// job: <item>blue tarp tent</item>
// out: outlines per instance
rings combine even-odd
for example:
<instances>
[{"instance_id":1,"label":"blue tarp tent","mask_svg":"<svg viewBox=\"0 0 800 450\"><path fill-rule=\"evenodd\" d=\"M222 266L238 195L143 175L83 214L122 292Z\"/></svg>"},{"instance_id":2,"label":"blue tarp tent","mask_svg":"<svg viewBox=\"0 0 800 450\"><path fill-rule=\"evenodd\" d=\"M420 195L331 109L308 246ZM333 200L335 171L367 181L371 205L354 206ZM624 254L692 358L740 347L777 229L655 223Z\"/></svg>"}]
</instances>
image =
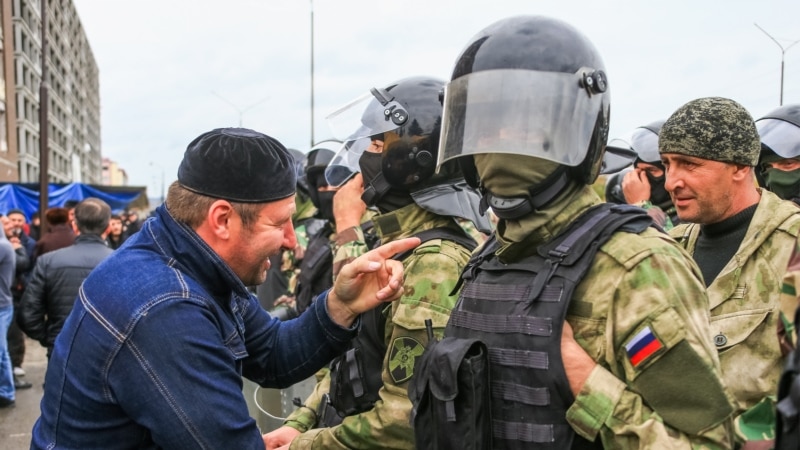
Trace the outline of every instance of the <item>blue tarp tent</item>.
<instances>
[{"instance_id":1,"label":"blue tarp tent","mask_svg":"<svg viewBox=\"0 0 800 450\"><path fill-rule=\"evenodd\" d=\"M95 197L101 199L107 203L116 214L129 208L130 204L143 195L143 188L122 189L117 187L104 187L92 186L80 183L72 183L67 185L50 184L48 188L48 203L50 207L63 206L67 201L74 200L79 201L89 197ZM4 214L13 209L19 209L25 212L29 220L39 208L39 191L25 186L39 186L33 185L23 185L14 183L0 185L0 213Z\"/></svg>"}]
</instances>

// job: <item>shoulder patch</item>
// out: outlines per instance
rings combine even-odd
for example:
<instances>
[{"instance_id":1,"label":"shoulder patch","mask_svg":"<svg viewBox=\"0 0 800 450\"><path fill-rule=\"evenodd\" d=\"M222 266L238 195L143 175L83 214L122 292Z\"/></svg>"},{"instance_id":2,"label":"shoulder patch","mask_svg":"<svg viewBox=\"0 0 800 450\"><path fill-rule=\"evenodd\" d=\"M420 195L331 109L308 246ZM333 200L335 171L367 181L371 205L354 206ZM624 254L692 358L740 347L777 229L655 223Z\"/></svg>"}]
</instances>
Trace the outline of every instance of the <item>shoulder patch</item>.
<instances>
[{"instance_id":1,"label":"shoulder patch","mask_svg":"<svg viewBox=\"0 0 800 450\"><path fill-rule=\"evenodd\" d=\"M653 333L649 326L647 326L629 340L625 345L627 354L632 366L637 366L664 347L657 337Z\"/></svg>"},{"instance_id":2,"label":"shoulder patch","mask_svg":"<svg viewBox=\"0 0 800 450\"><path fill-rule=\"evenodd\" d=\"M392 341L389 355L389 371L391 376L395 383L399 384L408 380L412 377L417 358L421 356L424 350L424 346L420 342L413 338L409 337L398 337Z\"/></svg>"}]
</instances>

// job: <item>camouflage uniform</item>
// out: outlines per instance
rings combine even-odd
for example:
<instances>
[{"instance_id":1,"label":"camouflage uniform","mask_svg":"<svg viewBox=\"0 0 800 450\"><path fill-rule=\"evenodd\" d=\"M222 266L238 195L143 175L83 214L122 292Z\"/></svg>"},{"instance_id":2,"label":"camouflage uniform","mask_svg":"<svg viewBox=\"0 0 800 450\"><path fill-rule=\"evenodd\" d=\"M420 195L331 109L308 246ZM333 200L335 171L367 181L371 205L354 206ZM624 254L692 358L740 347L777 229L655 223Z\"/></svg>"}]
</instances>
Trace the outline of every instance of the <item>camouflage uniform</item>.
<instances>
[{"instance_id":1,"label":"camouflage uniform","mask_svg":"<svg viewBox=\"0 0 800 450\"><path fill-rule=\"evenodd\" d=\"M761 198L745 236L734 256L707 289L711 316L711 332L719 353L724 381L736 401L736 427L738 440L758 440L774 438L774 402L785 356L790 348L782 344L779 330L783 330L785 321L780 311L786 311L793 319L796 299L780 299L782 279L800 229L800 211L795 204L783 200L765 189L760 189ZM701 230L698 224L681 224L669 232L676 239L692 254ZM783 341L788 346L791 339Z\"/></svg>"},{"instance_id":2,"label":"camouflage uniform","mask_svg":"<svg viewBox=\"0 0 800 450\"><path fill-rule=\"evenodd\" d=\"M666 211L648 200L646 201L639 202L634 205L644 209L654 222L667 232L673 228L674 228L676 220L672 218L677 218L676 214L676 210L673 206Z\"/></svg>"},{"instance_id":3,"label":"camouflage uniform","mask_svg":"<svg viewBox=\"0 0 800 450\"><path fill-rule=\"evenodd\" d=\"M586 276L577 286L568 311L567 320L573 329L576 340L597 364L567 413L567 420L578 434L591 441L599 438L605 448L629 449L648 448L697 448L720 449L731 448L730 401L721 385L718 355L709 338L707 302L699 270L690 257L667 236L652 227L638 235L618 231L600 249ZM550 240L588 208L601 202L597 195L586 185L565 199L534 218L514 221L516 241L506 244L495 253L502 260L513 261L529 254L539 245ZM632 364L625 347L648 326L656 336L661 347L643 361ZM500 223L508 231L509 223Z\"/></svg>"},{"instance_id":4,"label":"camouflage uniform","mask_svg":"<svg viewBox=\"0 0 800 450\"><path fill-rule=\"evenodd\" d=\"M300 264L304 256L308 244L309 238L305 228L309 220L323 220L321 219L313 219L317 211L310 198L305 196L301 192L297 192L295 199L296 210L292 220L295 231L297 244L294 249L282 251L281 259L280 272L287 282L286 292L275 300L275 305L285 305L290 308L295 308L294 294L300 269Z\"/></svg>"},{"instance_id":5,"label":"camouflage uniform","mask_svg":"<svg viewBox=\"0 0 800 450\"><path fill-rule=\"evenodd\" d=\"M304 432L292 441L290 449L318 448L323 449L350 448L413 448L413 434L409 419L411 404L407 394L407 384L413 373L413 364L422 352L428 340L424 323L424 319L432 319L436 336L441 337L451 309L458 297L452 293L460 273L470 256L470 252L459 244L439 239L432 239L420 245L411 255L404 259L405 295L386 308L387 319L385 329L387 351L382 374L383 385L379 393L380 399L371 410L345 418L342 424L329 428L311 429L317 419L316 412L322 395L328 390L329 378L322 379L303 406L289 416L285 424ZM435 215L414 204L374 218L375 228L383 243L410 236L424 230L444 226L457 227L452 218ZM363 241L345 243L340 241L334 263L352 259L365 245ZM354 236L362 232L357 229L351 229Z\"/></svg>"}]
</instances>

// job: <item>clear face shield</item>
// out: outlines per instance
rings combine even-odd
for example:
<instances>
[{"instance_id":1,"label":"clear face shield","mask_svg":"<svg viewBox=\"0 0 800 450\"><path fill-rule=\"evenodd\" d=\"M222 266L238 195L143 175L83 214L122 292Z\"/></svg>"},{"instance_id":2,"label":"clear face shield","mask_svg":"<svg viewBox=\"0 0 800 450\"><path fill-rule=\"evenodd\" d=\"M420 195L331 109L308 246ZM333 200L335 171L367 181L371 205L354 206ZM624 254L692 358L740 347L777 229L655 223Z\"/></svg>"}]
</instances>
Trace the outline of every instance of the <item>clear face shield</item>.
<instances>
[{"instance_id":1,"label":"clear face shield","mask_svg":"<svg viewBox=\"0 0 800 450\"><path fill-rule=\"evenodd\" d=\"M762 143L766 145L779 156L782 158L800 158L800 128L790 123L783 120L766 118L768 119L761 119L755 122Z\"/></svg>"},{"instance_id":2,"label":"clear face shield","mask_svg":"<svg viewBox=\"0 0 800 450\"><path fill-rule=\"evenodd\" d=\"M408 116L403 105L396 101L389 91L379 88L372 88L370 92L352 101L328 115L326 119L335 137L345 142L325 170L326 179L331 186L339 187L360 170L358 162L362 154L370 144L373 136L394 130L401 126L408 120Z\"/></svg>"},{"instance_id":3,"label":"clear face shield","mask_svg":"<svg viewBox=\"0 0 800 450\"><path fill-rule=\"evenodd\" d=\"M658 149L658 135L649 129L643 127L639 127L621 137L611 139L607 145L604 156L602 173L605 174L616 172L634 163L637 158L642 161L653 164L661 161Z\"/></svg>"},{"instance_id":4,"label":"clear face shield","mask_svg":"<svg viewBox=\"0 0 800 450\"><path fill-rule=\"evenodd\" d=\"M584 87L583 81L593 69L583 69L574 74L525 70L504 70L477 71L452 81L445 88L443 124L437 163L437 168L448 160L461 156L488 153L508 153L537 157L569 166L577 166L584 160L600 112L608 107L608 93L594 93Z\"/></svg>"}]
</instances>

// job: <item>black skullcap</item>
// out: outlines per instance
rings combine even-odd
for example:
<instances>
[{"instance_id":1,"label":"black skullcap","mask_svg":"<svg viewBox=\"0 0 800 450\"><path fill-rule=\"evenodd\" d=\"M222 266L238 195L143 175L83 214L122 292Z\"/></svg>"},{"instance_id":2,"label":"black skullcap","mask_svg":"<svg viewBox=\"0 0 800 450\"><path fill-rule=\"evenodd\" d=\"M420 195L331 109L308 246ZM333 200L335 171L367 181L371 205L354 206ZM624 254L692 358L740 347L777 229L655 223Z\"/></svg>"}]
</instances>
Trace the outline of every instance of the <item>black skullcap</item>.
<instances>
[{"instance_id":1,"label":"black skullcap","mask_svg":"<svg viewBox=\"0 0 800 450\"><path fill-rule=\"evenodd\" d=\"M295 193L296 175L293 156L278 140L253 130L242 128L220 128L202 134L192 141L188 146L178 170L178 182L187 189L199 194L231 201L249 203L263 203L283 199Z\"/></svg>"}]
</instances>

